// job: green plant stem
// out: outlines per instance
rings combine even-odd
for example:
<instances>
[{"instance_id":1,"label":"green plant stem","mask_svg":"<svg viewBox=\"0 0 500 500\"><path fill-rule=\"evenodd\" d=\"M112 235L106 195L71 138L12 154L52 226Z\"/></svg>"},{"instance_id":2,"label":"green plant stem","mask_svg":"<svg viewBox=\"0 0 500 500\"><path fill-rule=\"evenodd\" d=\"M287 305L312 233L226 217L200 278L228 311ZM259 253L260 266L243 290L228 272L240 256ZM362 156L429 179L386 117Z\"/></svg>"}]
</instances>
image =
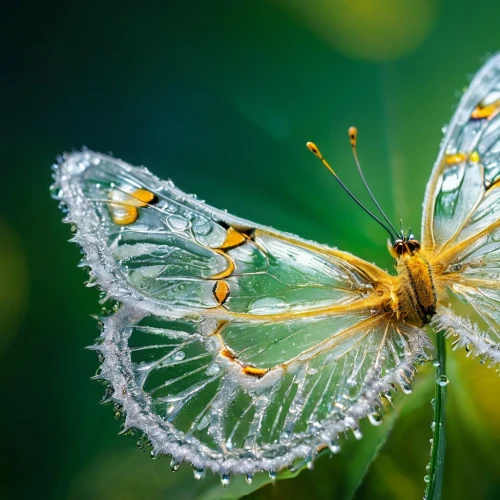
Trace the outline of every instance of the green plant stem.
<instances>
[{"instance_id":1,"label":"green plant stem","mask_svg":"<svg viewBox=\"0 0 500 500\"><path fill-rule=\"evenodd\" d=\"M434 417L433 440L431 450L431 454L430 467L428 473L429 480L427 486L424 499L429 500L439 500L441 496L445 457L446 443L446 398L447 394L446 364L446 349L444 332L438 332L436 336L437 351L436 376L436 386L434 408Z\"/></svg>"}]
</instances>

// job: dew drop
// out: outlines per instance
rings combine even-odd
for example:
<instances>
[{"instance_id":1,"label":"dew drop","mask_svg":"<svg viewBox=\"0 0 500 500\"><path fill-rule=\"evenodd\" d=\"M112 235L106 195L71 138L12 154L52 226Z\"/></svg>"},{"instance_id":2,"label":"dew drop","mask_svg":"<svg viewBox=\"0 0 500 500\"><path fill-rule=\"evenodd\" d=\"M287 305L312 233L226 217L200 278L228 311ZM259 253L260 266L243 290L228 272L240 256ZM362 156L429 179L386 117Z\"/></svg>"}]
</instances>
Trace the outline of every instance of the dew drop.
<instances>
[{"instance_id":1,"label":"dew drop","mask_svg":"<svg viewBox=\"0 0 500 500\"><path fill-rule=\"evenodd\" d=\"M206 372L207 375L212 376L218 374L220 371L220 365L216 363L212 363L208 368Z\"/></svg>"},{"instance_id":2,"label":"dew drop","mask_svg":"<svg viewBox=\"0 0 500 500\"><path fill-rule=\"evenodd\" d=\"M202 417L202 418L200 422L198 423L197 428L198 430L202 430L208 426L210 422L210 416L206 414Z\"/></svg>"},{"instance_id":3,"label":"dew drop","mask_svg":"<svg viewBox=\"0 0 500 500\"><path fill-rule=\"evenodd\" d=\"M361 430L358 428L353 428L353 434L356 440L361 440L363 436Z\"/></svg>"},{"instance_id":4,"label":"dew drop","mask_svg":"<svg viewBox=\"0 0 500 500\"><path fill-rule=\"evenodd\" d=\"M368 418L371 424L375 426L379 426L383 423L383 419L381 415L377 413L372 413L368 415Z\"/></svg>"},{"instance_id":5,"label":"dew drop","mask_svg":"<svg viewBox=\"0 0 500 500\"><path fill-rule=\"evenodd\" d=\"M448 385L449 381L447 377L445 375L441 375L436 379L436 383L440 386L443 387L447 385Z\"/></svg>"},{"instance_id":6,"label":"dew drop","mask_svg":"<svg viewBox=\"0 0 500 500\"><path fill-rule=\"evenodd\" d=\"M170 469L174 472L178 471L180 467L181 463L175 459L173 458L172 457L170 464Z\"/></svg>"},{"instance_id":7,"label":"dew drop","mask_svg":"<svg viewBox=\"0 0 500 500\"><path fill-rule=\"evenodd\" d=\"M430 477L431 476L427 475L424 477L424 481L427 483L431 482L430 481Z\"/></svg>"},{"instance_id":8,"label":"dew drop","mask_svg":"<svg viewBox=\"0 0 500 500\"><path fill-rule=\"evenodd\" d=\"M290 307L289 303L285 300L277 297L266 297L264 298L258 299L251 303L248 310L249 313L260 315L270 314L274 314L280 312L284 312L288 311Z\"/></svg>"},{"instance_id":9,"label":"dew drop","mask_svg":"<svg viewBox=\"0 0 500 500\"><path fill-rule=\"evenodd\" d=\"M353 387L355 386L357 382L356 383L356 379L352 378L348 378L346 382L349 387Z\"/></svg>"},{"instance_id":10,"label":"dew drop","mask_svg":"<svg viewBox=\"0 0 500 500\"><path fill-rule=\"evenodd\" d=\"M405 394L411 394L412 392L412 386L408 383L401 381L400 384L399 384L402 390Z\"/></svg>"},{"instance_id":11,"label":"dew drop","mask_svg":"<svg viewBox=\"0 0 500 500\"><path fill-rule=\"evenodd\" d=\"M189 226L190 222L182 217L176 215L172 215L168 217L166 221L169 226L174 232L178 232L186 230Z\"/></svg>"},{"instance_id":12,"label":"dew drop","mask_svg":"<svg viewBox=\"0 0 500 500\"><path fill-rule=\"evenodd\" d=\"M246 474L245 476L245 480L248 485L252 484L253 478L253 474Z\"/></svg>"},{"instance_id":13,"label":"dew drop","mask_svg":"<svg viewBox=\"0 0 500 500\"><path fill-rule=\"evenodd\" d=\"M439 367L440 365L440 364L439 360L436 359L435 361L434 359L432 363L434 367Z\"/></svg>"},{"instance_id":14,"label":"dew drop","mask_svg":"<svg viewBox=\"0 0 500 500\"><path fill-rule=\"evenodd\" d=\"M341 449L340 445L338 445L335 441L331 441L329 444L329 448L330 450L333 454L337 454L340 453Z\"/></svg>"},{"instance_id":15,"label":"dew drop","mask_svg":"<svg viewBox=\"0 0 500 500\"><path fill-rule=\"evenodd\" d=\"M186 356L185 352L181 351L178 351L172 355L172 359L175 361L182 361L185 357Z\"/></svg>"},{"instance_id":16,"label":"dew drop","mask_svg":"<svg viewBox=\"0 0 500 500\"><path fill-rule=\"evenodd\" d=\"M223 487L228 487L230 483L230 474L225 473L227 474L221 474L221 483Z\"/></svg>"},{"instance_id":17,"label":"dew drop","mask_svg":"<svg viewBox=\"0 0 500 500\"><path fill-rule=\"evenodd\" d=\"M280 434L280 441L287 441L290 437L290 432L286 430Z\"/></svg>"},{"instance_id":18,"label":"dew drop","mask_svg":"<svg viewBox=\"0 0 500 500\"><path fill-rule=\"evenodd\" d=\"M274 482L275 484L276 478L277 476L276 471L269 471L269 477L274 485Z\"/></svg>"},{"instance_id":19,"label":"dew drop","mask_svg":"<svg viewBox=\"0 0 500 500\"><path fill-rule=\"evenodd\" d=\"M194 478L198 480L202 479L205 475L205 470L202 468L193 468L193 472Z\"/></svg>"},{"instance_id":20,"label":"dew drop","mask_svg":"<svg viewBox=\"0 0 500 500\"><path fill-rule=\"evenodd\" d=\"M431 426L430 426L432 431L434 431L436 426L436 422L434 420L431 424Z\"/></svg>"}]
</instances>

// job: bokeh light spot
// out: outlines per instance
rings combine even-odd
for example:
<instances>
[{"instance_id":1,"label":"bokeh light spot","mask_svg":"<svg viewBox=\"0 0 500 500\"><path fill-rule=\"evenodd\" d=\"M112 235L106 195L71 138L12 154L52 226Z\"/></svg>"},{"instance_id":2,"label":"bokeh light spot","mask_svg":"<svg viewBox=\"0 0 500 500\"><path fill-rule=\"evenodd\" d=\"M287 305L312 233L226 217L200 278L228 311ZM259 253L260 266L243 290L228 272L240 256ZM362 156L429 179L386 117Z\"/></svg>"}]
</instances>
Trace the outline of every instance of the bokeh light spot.
<instances>
[{"instance_id":1,"label":"bokeh light spot","mask_svg":"<svg viewBox=\"0 0 500 500\"><path fill-rule=\"evenodd\" d=\"M422 44L434 26L438 11L436 0L360 0L318 0L311 2L300 0L275 0L285 9L290 10L308 25L319 37L339 51L350 57L374 61L393 60L412 52Z\"/></svg>"},{"instance_id":2,"label":"bokeh light spot","mask_svg":"<svg viewBox=\"0 0 500 500\"><path fill-rule=\"evenodd\" d=\"M28 272L25 257L18 237L7 225L0 217L0 234L1 238L0 253L0 355L2 355L15 334L24 312L27 304L28 288Z\"/></svg>"}]
</instances>

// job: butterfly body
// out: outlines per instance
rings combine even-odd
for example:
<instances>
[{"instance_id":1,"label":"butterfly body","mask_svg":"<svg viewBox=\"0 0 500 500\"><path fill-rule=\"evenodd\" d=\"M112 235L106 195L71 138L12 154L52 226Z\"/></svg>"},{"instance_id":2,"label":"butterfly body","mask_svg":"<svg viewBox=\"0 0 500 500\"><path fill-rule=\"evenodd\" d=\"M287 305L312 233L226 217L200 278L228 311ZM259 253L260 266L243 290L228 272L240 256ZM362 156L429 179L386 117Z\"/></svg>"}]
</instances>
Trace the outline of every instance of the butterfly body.
<instances>
[{"instance_id":1,"label":"butterfly body","mask_svg":"<svg viewBox=\"0 0 500 500\"><path fill-rule=\"evenodd\" d=\"M416 247L406 245L406 250L397 257L396 268L398 275L393 291L391 295L393 298L392 307L398 318L419 326L430 322L432 316L436 313L437 297L434 274L434 272L426 257L421 253L420 246Z\"/></svg>"},{"instance_id":2,"label":"butterfly body","mask_svg":"<svg viewBox=\"0 0 500 500\"><path fill-rule=\"evenodd\" d=\"M75 152L64 156L55 168L55 194L75 230L72 240L82 245L92 281L117 305L102 321L103 331L95 347L103 358L98 377L110 384L114 392L109 399L124 409L126 428L140 429L150 441L153 455L172 454L176 468L182 460L193 464L196 478L207 467L227 478L229 474L274 473L302 458L311 459L326 445L335 453L339 452L338 438L350 431L360 439L359 419L368 417L375 426L396 385L408 394L419 363L431 357L432 346L423 327L427 323L454 336L474 353L500 364L500 191L495 183L500 175L500 55L494 56L474 78L448 128L425 195L421 240L403 235L388 247L396 262L395 276L356 256L245 220L203 203L141 167L134 167L114 157L89 151ZM483 329L443 304L448 293L468 302L487 326ZM315 145L308 146L324 162Z\"/></svg>"}]
</instances>

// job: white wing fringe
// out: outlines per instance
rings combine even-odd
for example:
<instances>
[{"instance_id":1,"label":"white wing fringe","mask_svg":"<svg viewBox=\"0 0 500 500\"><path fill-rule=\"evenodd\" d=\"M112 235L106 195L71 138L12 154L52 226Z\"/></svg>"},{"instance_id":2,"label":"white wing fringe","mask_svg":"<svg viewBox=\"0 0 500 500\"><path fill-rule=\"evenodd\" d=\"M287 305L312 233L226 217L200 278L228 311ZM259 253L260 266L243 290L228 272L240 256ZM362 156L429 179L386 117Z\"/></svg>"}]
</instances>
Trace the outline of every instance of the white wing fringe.
<instances>
[{"instance_id":1,"label":"white wing fringe","mask_svg":"<svg viewBox=\"0 0 500 500\"><path fill-rule=\"evenodd\" d=\"M486 332L482 331L477 324L472 322L469 318L465 318L458 316L451 308L441 307L439 313L433 319L431 323L436 332L443 331L446 337L456 337L453 343L453 349L464 348L468 351L467 356L477 357L481 357L483 362L487 359L491 360L490 367L500 363L500 346L492 341ZM497 372L500 372L500 367L497 367Z\"/></svg>"}]
</instances>

